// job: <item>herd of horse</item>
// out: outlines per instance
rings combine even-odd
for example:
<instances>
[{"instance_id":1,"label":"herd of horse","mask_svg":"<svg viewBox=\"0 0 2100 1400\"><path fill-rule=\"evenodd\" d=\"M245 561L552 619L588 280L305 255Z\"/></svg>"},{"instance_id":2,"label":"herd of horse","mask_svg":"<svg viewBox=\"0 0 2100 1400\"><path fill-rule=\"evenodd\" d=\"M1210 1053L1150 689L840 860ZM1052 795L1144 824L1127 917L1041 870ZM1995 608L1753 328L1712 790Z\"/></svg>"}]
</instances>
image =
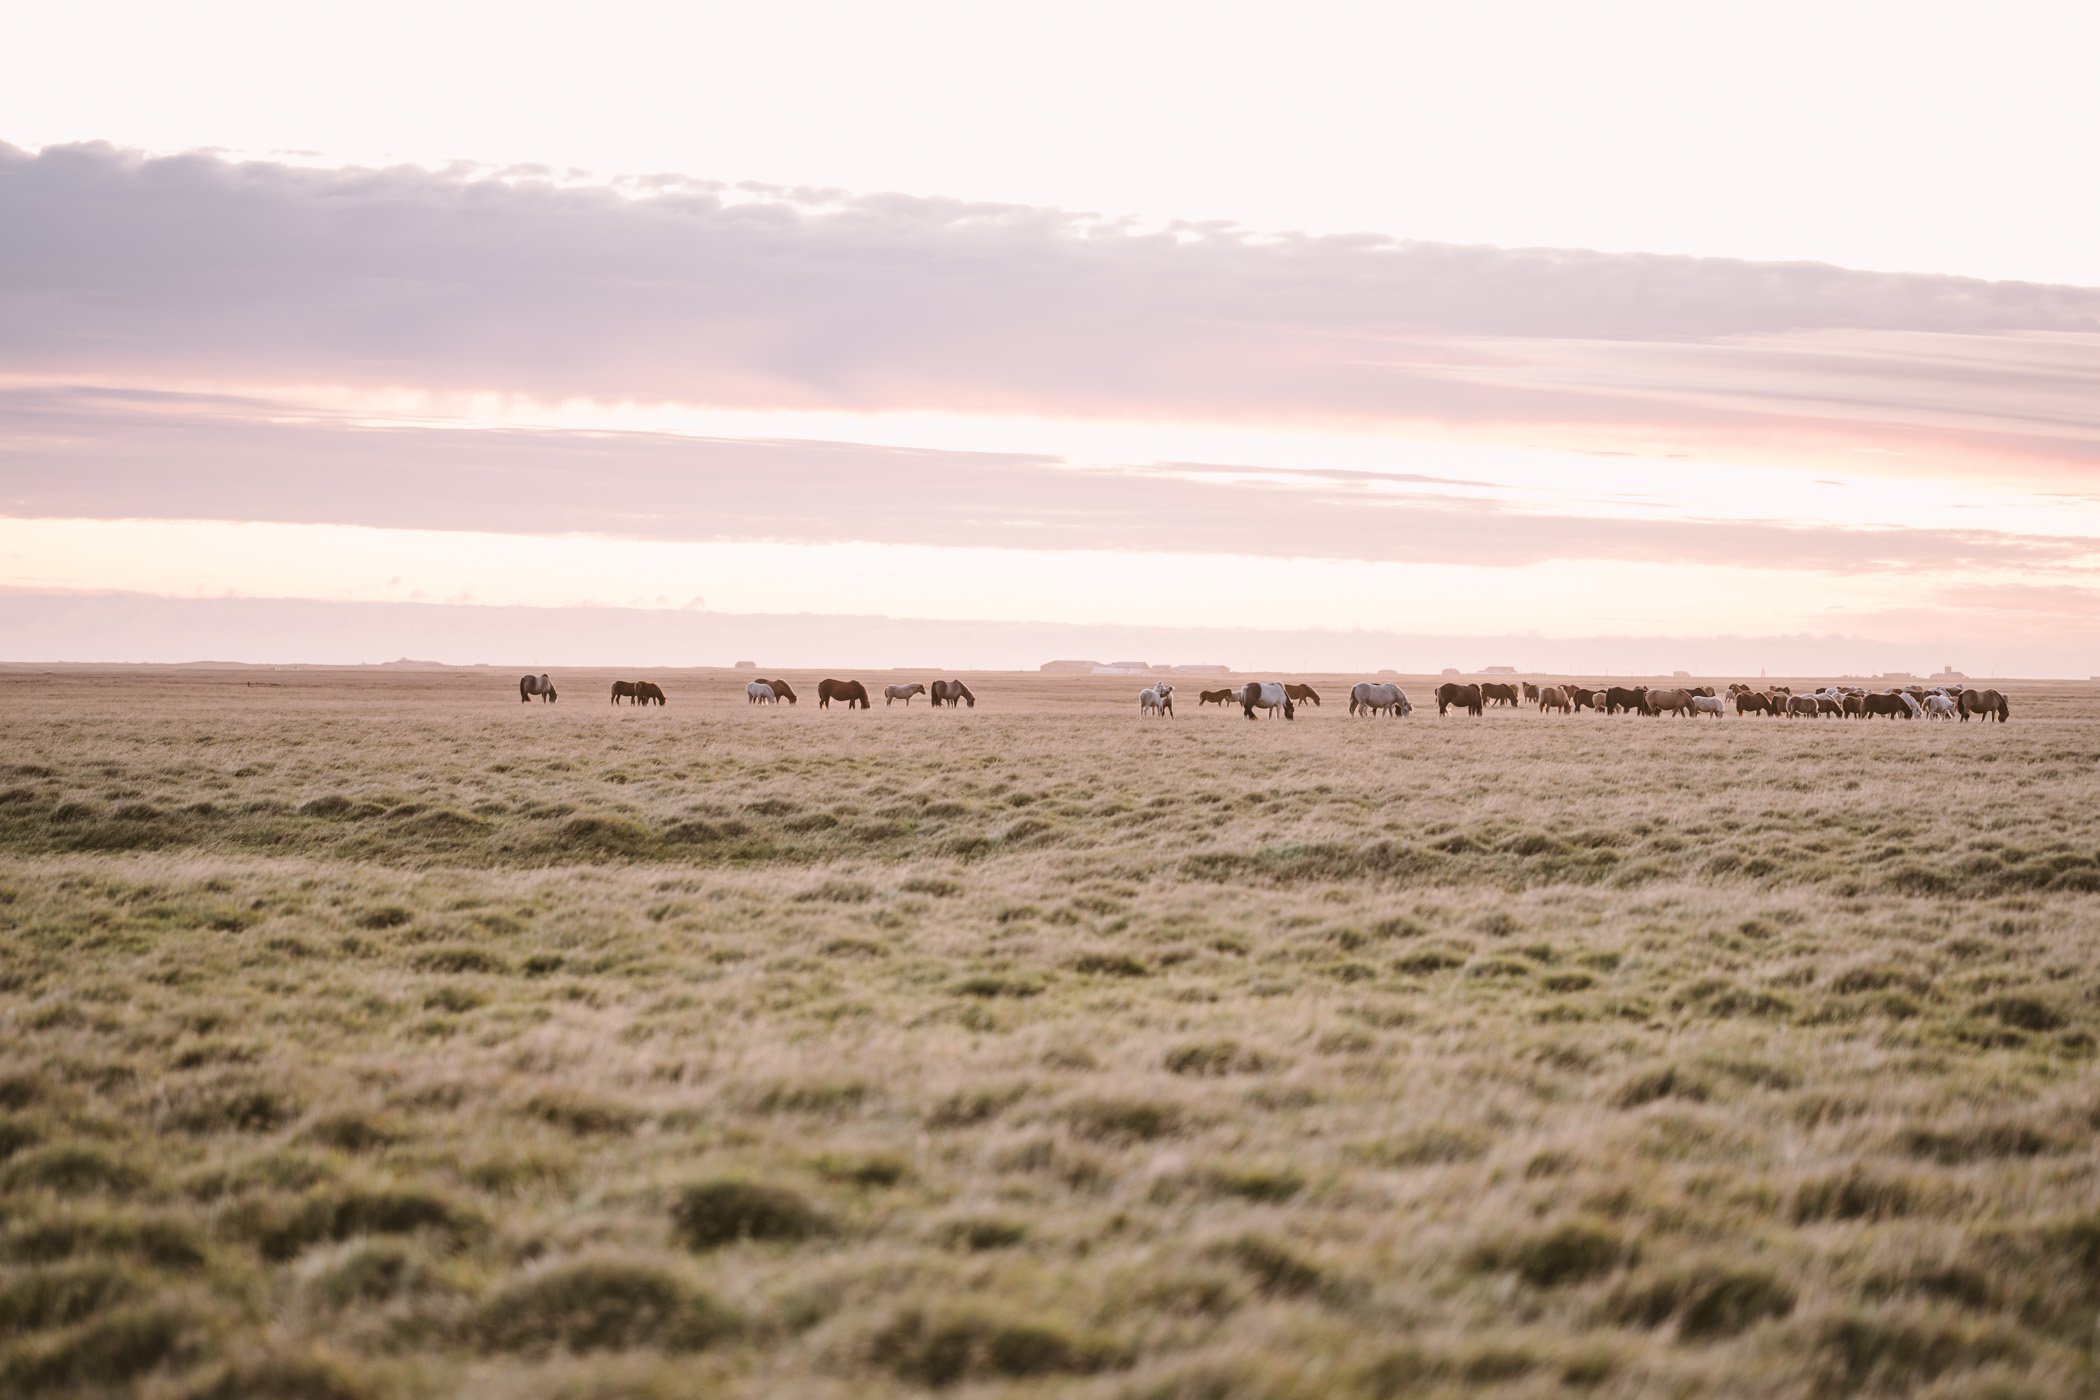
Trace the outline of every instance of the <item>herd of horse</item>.
<instances>
[{"instance_id":1,"label":"herd of horse","mask_svg":"<svg viewBox=\"0 0 2100 1400\"><path fill-rule=\"evenodd\" d=\"M1831 685L1797 694L1787 685L1760 687L1734 682L1718 693L1713 686L1586 686L1569 683L1541 684L1526 682L1448 682L1438 686L1435 697L1439 717L1455 709L1476 717L1490 708L1535 705L1541 712L1569 715L1589 709L1600 713L1724 717L1731 706L1739 716L1957 719L2008 722L2010 701L1998 690L1912 685L1880 691ZM1249 721L1263 715L1293 720L1300 707L1321 705L1321 697L1310 684L1251 681L1241 686L1199 691L1199 705L1240 706ZM962 681L938 679L930 683L898 683L884 686L885 706L926 696L934 707L975 706L976 697ZM1360 681L1350 689L1349 714L1402 717L1414 708L1399 685ZM819 709L837 700L849 709L871 709L868 690L861 681L826 678L817 687ZM667 705L666 693L652 681L621 681L611 686L611 704ZM797 703L798 696L786 680L749 681L745 689L748 704ZM1161 681L1140 692L1141 716L1172 717L1175 686ZM557 691L547 674L519 678L520 701L555 702Z\"/></svg>"}]
</instances>

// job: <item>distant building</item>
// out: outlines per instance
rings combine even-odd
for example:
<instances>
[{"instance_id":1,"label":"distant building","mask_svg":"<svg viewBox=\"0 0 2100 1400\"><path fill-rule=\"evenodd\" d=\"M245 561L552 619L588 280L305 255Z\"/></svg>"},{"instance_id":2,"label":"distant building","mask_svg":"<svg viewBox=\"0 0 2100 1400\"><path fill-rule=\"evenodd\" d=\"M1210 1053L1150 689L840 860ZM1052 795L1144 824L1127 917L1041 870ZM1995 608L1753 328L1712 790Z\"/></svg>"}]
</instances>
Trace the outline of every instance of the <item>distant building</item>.
<instances>
[{"instance_id":1,"label":"distant building","mask_svg":"<svg viewBox=\"0 0 2100 1400\"><path fill-rule=\"evenodd\" d=\"M1481 674L1496 675L1511 675L1516 674L1516 668L1512 666L1489 666L1482 668Z\"/></svg>"},{"instance_id":2,"label":"distant building","mask_svg":"<svg viewBox=\"0 0 2100 1400\"><path fill-rule=\"evenodd\" d=\"M1887 681L1909 681L1917 679L1912 672L1905 671L1891 671L1880 674L1876 679Z\"/></svg>"},{"instance_id":3,"label":"distant building","mask_svg":"<svg viewBox=\"0 0 2100 1400\"><path fill-rule=\"evenodd\" d=\"M1444 676L1455 677L1462 674L1457 668L1447 667L1440 672Z\"/></svg>"},{"instance_id":4,"label":"distant building","mask_svg":"<svg viewBox=\"0 0 2100 1400\"><path fill-rule=\"evenodd\" d=\"M1096 665L1090 674L1114 676L1142 676L1150 674L1152 669L1141 663L1114 663L1106 665Z\"/></svg>"},{"instance_id":5,"label":"distant building","mask_svg":"<svg viewBox=\"0 0 2100 1400\"><path fill-rule=\"evenodd\" d=\"M1677 670L1673 671L1673 678L1684 678L1689 679L1691 673L1685 670Z\"/></svg>"},{"instance_id":6,"label":"distant building","mask_svg":"<svg viewBox=\"0 0 2100 1400\"><path fill-rule=\"evenodd\" d=\"M1142 671L1152 669L1148 662L1140 661L1119 661L1112 663L1108 663L1111 668L1121 670L1131 670Z\"/></svg>"},{"instance_id":7,"label":"distant building","mask_svg":"<svg viewBox=\"0 0 2100 1400\"><path fill-rule=\"evenodd\" d=\"M734 663L733 669L740 670L757 670L756 662L747 660L739 660Z\"/></svg>"},{"instance_id":8,"label":"distant building","mask_svg":"<svg viewBox=\"0 0 2100 1400\"><path fill-rule=\"evenodd\" d=\"M1953 663L1946 663L1941 671L1934 673L1929 679L1936 681L1962 681L1968 679L1965 674L1954 668Z\"/></svg>"},{"instance_id":9,"label":"distant building","mask_svg":"<svg viewBox=\"0 0 2100 1400\"><path fill-rule=\"evenodd\" d=\"M1178 664L1169 668L1174 674L1185 675L1220 676L1232 674L1228 666L1213 664Z\"/></svg>"},{"instance_id":10,"label":"distant building","mask_svg":"<svg viewBox=\"0 0 2100 1400\"><path fill-rule=\"evenodd\" d=\"M1072 660L1068 659L1051 661L1040 666L1039 670L1044 673L1083 674L1090 674L1100 666L1099 662L1091 660Z\"/></svg>"}]
</instances>

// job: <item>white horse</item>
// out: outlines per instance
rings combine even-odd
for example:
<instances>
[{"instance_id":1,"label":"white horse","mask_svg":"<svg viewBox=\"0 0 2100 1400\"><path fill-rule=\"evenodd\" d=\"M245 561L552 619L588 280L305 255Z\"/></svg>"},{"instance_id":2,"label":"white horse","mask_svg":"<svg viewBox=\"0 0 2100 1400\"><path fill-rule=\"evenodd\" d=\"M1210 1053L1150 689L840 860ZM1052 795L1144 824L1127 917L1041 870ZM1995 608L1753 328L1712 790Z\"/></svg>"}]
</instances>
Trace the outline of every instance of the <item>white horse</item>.
<instances>
[{"instance_id":1,"label":"white horse","mask_svg":"<svg viewBox=\"0 0 2100 1400\"><path fill-rule=\"evenodd\" d=\"M901 699L908 705L913 696L926 694L926 687L921 683L914 682L905 685L894 684L886 686L884 692L887 705Z\"/></svg>"},{"instance_id":2,"label":"white horse","mask_svg":"<svg viewBox=\"0 0 2100 1400\"><path fill-rule=\"evenodd\" d=\"M1283 685L1278 683L1248 682L1240 696L1246 718L1253 721L1257 707L1266 710L1272 719L1279 708L1287 720L1294 720L1296 708Z\"/></svg>"},{"instance_id":3,"label":"white horse","mask_svg":"<svg viewBox=\"0 0 2100 1400\"><path fill-rule=\"evenodd\" d=\"M1922 703L1924 713L1934 719L1952 719L1958 717L1958 704L1945 694L1936 692L1927 696Z\"/></svg>"},{"instance_id":4,"label":"white horse","mask_svg":"<svg viewBox=\"0 0 2100 1400\"><path fill-rule=\"evenodd\" d=\"M557 699L556 690L548 676L544 673L536 677L529 674L520 678L519 689L521 703L527 702L535 695L541 697L545 703L554 703Z\"/></svg>"},{"instance_id":5,"label":"white horse","mask_svg":"<svg viewBox=\"0 0 2100 1400\"><path fill-rule=\"evenodd\" d=\"M1399 686L1387 683L1359 682L1352 687L1349 711L1353 714L1389 713L1397 717L1411 713L1413 707Z\"/></svg>"},{"instance_id":6,"label":"white horse","mask_svg":"<svg viewBox=\"0 0 2100 1400\"><path fill-rule=\"evenodd\" d=\"M1163 717L1171 717L1173 710L1172 706L1173 684L1162 682L1141 692L1139 699L1141 715L1157 715Z\"/></svg>"},{"instance_id":7,"label":"white horse","mask_svg":"<svg viewBox=\"0 0 2100 1400\"><path fill-rule=\"evenodd\" d=\"M755 681L746 684L747 704L768 703L778 704L778 696L768 683Z\"/></svg>"},{"instance_id":8,"label":"white horse","mask_svg":"<svg viewBox=\"0 0 2100 1400\"><path fill-rule=\"evenodd\" d=\"M1710 714L1718 718L1725 718L1726 709L1724 697L1695 696L1691 696L1692 715Z\"/></svg>"}]
</instances>

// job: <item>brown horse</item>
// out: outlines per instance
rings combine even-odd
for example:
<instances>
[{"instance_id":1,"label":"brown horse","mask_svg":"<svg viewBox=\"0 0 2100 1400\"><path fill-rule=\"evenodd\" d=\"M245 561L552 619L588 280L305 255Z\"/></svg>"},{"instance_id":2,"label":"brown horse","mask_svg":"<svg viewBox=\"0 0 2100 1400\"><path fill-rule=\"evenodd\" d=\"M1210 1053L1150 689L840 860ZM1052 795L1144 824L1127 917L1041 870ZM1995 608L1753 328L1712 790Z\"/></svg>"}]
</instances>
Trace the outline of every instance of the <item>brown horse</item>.
<instances>
[{"instance_id":1,"label":"brown horse","mask_svg":"<svg viewBox=\"0 0 2100 1400\"><path fill-rule=\"evenodd\" d=\"M1237 703L1240 694L1236 689L1205 690L1199 691L1199 706L1215 703L1223 707L1231 703Z\"/></svg>"},{"instance_id":2,"label":"brown horse","mask_svg":"<svg viewBox=\"0 0 2100 1400\"><path fill-rule=\"evenodd\" d=\"M1587 708L1598 709L1600 692L1591 688L1570 685L1561 687L1571 703L1572 711L1577 711Z\"/></svg>"},{"instance_id":3,"label":"brown horse","mask_svg":"<svg viewBox=\"0 0 2100 1400\"><path fill-rule=\"evenodd\" d=\"M630 681L617 681L612 684L610 703L616 705L624 698L640 703L637 699L639 692L637 683Z\"/></svg>"},{"instance_id":4,"label":"brown horse","mask_svg":"<svg viewBox=\"0 0 2100 1400\"><path fill-rule=\"evenodd\" d=\"M1573 714L1573 704L1567 692L1560 686L1548 686L1541 688L1527 686L1537 692L1537 704L1541 712L1556 711L1565 714Z\"/></svg>"},{"instance_id":5,"label":"brown horse","mask_svg":"<svg viewBox=\"0 0 2100 1400\"><path fill-rule=\"evenodd\" d=\"M962 701L973 709L975 703L974 694L959 680L936 680L931 686L930 697L935 708L944 705L952 708Z\"/></svg>"},{"instance_id":6,"label":"brown horse","mask_svg":"<svg viewBox=\"0 0 2100 1400\"><path fill-rule=\"evenodd\" d=\"M1861 717L1887 716L1893 718L1910 719L1915 716L1911 705L1900 693L1892 692L1884 694L1872 694L1861 697Z\"/></svg>"},{"instance_id":7,"label":"brown horse","mask_svg":"<svg viewBox=\"0 0 2100 1400\"><path fill-rule=\"evenodd\" d=\"M859 680L840 680L828 678L820 682L818 690L820 708L828 708L833 699L843 701L848 709L871 709L867 690Z\"/></svg>"},{"instance_id":8,"label":"brown horse","mask_svg":"<svg viewBox=\"0 0 2100 1400\"><path fill-rule=\"evenodd\" d=\"M1319 695L1311 686L1293 683L1285 683L1285 693L1295 705L1311 704L1317 707L1321 704Z\"/></svg>"},{"instance_id":9,"label":"brown horse","mask_svg":"<svg viewBox=\"0 0 2100 1400\"><path fill-rule=\"evenodd\" d=\"M1693 714L1692 693L1683 689L1654 689L1646 692L1642 712L1651 715L1671 714L1680 716Z\"/></svg>"},{"instance_id":10,"label":"brown horse","mask_svg":"<svg viewBox=\"0 0 2100 1400\"><path fill-rule=\"evenodd\" d=\"M797 703L797 697L786 681L777 679L759 682L770 687L778 699L783 700L791 704Z\"/></svg>"},{"instance_id":11,"label":"brown horse","mask_svg":"<svg viewBox=\"0 0 2100 1400\"><path fill-rule=\"evenodd\" d=\"M1788 696L1786 703L1786 712L1789 717L1818 717L1820 713L1820 704L1815 696Z\"/></svg>"},{"instance_id":12,"label":"brown horse","mask_svg":"<svg viewBox=\"0 0 2100 1400\"><path fill-rule=\"evenodd\" d=\"M544 703L554 703L558 698L555 688L547 674L537 676L527 675L520 678L519 689L521 703L528 703L530 698L536 695L542 698Z\"/></svg>"},{"instance_id":13,"label":"brown horse","mask_svg":"<svg viewBox=\"0 0 2100 1400\"><path fill-rule=\"evenodd\" d=\"M1534 702L1540 700L1542 695L1541 689L1536 683L1528 682L1522 683L1522 697L1527 702Z\"/></svg>"},{"instance_id":14,"label":"brown horse","mask_svg":"<svg viewBox=\"0 0 2100 1400\"><path fill-rule=\"evenodd\" d=\"M635 703L639 705L653 704L660 706L667 705L667 700L664 692L655 682L641 681L635 684Z\"/></svg>"},{"instance_id":15,"label":"brown horse","mask_svg":"<svg viewBox=\"0 0 2100 1400\"><path fill-rule=\"evenodd\" d=\"M1483 704L1499 704L1514 707L1518 706L1520 693L1517 685L1510 683L1482 683L1479 687Z\"/></svg>"},{"instance_id":16,"label":"brown horse","mask_svg":"<svg viewBox=\"0 0 2100 1400\"><path fill-rule=\"evenodd\" d=\"M1449 682L1439 686L1435 694L1440 718L1451 707L1463 708L1470 716L1480 717L1483 712L1482 686L1475 684L1464 684Z\"/></svg>"},{"instance_id":17,"label":"brown horse","mask_svg":"<svg viewBox=\"0 0 2100 1400\"><path fill-rule=\"evenodd\" d=\"M1638 712L1645 710L1646 687L1610 687L1602 691L1602 708L1609 714L1615 714L1622 709Z\"/></svg>"},{"instance_id":18,"label":"brown horse","mask_svg":"<svg viewBox=\"0 0 2100 1400\"><path fill-rule=\"evenodd\" d=\"M1964 689L1957 698L1957 711L1961 721L1965 723L1971 714L1976 714L1986 720L1994 719L2001 723L2009 721L2009 704L2006 697L1994 689Z\"/></svg>"},{"instance_id":19,"label":"brown horse","mask_svg":"<svg viewBox=\"0 0 2100 1400\"><path fill-rule=\"evenodd\" d=\"M1735 692L1736 709L1739 715L1778 713L1769 698L1763 694L1746 688Z\"/></svg>"}]
</instances>

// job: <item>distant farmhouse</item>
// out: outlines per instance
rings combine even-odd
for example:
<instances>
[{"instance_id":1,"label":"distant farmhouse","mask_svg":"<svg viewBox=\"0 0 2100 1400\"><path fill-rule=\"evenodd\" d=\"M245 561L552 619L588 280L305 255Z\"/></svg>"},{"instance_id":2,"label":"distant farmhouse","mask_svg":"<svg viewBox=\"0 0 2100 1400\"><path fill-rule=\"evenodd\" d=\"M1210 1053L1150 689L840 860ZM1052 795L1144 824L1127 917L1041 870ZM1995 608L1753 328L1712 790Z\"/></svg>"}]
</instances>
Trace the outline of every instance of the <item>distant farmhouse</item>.
<instances>
[{"instance_id":1,"label":"distant farmhouse","mask_svg":"<svg viewBox=\"0 0 2100 1400\"><path fill-rule=\"evenodd\" d=\"M1952 663L1946 663L1941 671L1933 674L1929 679L1943 682L1962 681L1968 679L1966 675L1955 668Z\"/></svg>"},{"instance_id":2,"label":"distant farmhouse","mask_svg":"<svg viewBox=\"0 0 2100 1400\"><path fill-rule=\"evenodd\" d=\"M734 663L733 669L740 670L753 670L757 669L755 661L739 660Z\"/></svg>"},{"instance_id":3,"label":"distant farmhouse","mask_svg":"<svg viewBox=\"0 0 2100 1400\"><path fill-rule=\"evenodd\" d=\"M1517 668L1505 665L1483 667L1480 674L1489 675L1512 675L1517 673Z\"/></svg>"}]
</instances>

